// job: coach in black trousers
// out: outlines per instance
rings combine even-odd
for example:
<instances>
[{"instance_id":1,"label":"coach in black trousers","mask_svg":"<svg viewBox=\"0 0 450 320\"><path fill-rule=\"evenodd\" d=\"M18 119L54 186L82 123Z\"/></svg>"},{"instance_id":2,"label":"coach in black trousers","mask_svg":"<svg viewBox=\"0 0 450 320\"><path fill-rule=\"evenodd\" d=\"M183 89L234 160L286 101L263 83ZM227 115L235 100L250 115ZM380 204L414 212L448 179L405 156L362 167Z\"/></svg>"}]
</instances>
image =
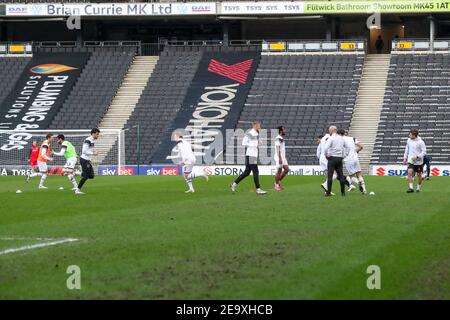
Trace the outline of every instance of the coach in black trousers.
<instances>
[{"instance_id":1,"label":"coach in black trousers","mask_svg":"<svg viewBox=\"0 0 450 320\"><path fill-rule=\"evenodd\" d=\"M328 139L324 149L324 152L328 160L328 165L327 169L328 173L327 186L327 191L325 196L331 196L333 176L335 170L341 185L341 195L345 197L345 186L349 186L349 184L345 177L343 173L343 160L348 154L350 149L348 143L344 140L345 130L341 129L340 130L334 129L331 133L331 137Z\"/></svg>"},{"instance_id":2,"label":"coach in black trousers","mask_svg":"<svg viewBox=\"0 0 450 320\"><path fill-rule=\"evenodd\" d=\"M429 180L431 168L431 161L432 159L430 155L426 154L423 159L424 165L426 168L426 179Z\"/></svg>"}]
</instances>

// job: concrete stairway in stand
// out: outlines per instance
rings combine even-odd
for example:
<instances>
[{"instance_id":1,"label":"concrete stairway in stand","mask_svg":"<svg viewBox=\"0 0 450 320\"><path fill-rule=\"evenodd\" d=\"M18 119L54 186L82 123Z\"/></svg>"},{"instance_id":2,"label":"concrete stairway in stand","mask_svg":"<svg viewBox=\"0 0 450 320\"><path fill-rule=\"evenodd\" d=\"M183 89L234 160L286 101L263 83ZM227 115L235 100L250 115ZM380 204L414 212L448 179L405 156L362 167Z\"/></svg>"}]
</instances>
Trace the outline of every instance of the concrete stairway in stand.
<instances>
[{"instance_id":1,"label":"concrete stairway in stand","mask_svg":"<svg viewBox=\"0 0 450 320\"><path fill-rule=\"evenodd\" d=\"M368 173L369 169L370 161L373 151L384 98L386 83L388 76L390 61L390 54L367 54L364 60L363 70L355 106L349 131L349 135L358 139L364 147L359 156L361 166L363 173Z\"/></svg>"},{"instance_id":2,"label":"concrete stairway in stand","mask_svg":"<svg viewBox=\"0 0 450 320\"><path fill-rule=\"evenodd\" d=\"M120 87L112 101L110 106L100 122L99 127L100 131L107 129L123 129L135 108L151 76L159 58L158 56L135 56L135 57ZM103 163L110 150L116 145L117 135L109 134L104 134L98 141L96 145L96 149L98 153L94 160L97 163ZM106 161L112 165L117 164L117 160Z\"/></svg>"}]
</instances>

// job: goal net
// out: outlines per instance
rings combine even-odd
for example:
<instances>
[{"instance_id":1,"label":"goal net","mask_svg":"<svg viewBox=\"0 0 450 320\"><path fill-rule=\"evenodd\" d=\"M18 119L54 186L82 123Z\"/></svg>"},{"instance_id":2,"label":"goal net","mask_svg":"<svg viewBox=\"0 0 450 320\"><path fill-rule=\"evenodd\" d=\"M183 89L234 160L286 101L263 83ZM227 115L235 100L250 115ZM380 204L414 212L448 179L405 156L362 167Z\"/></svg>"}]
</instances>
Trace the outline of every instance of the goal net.
<instances>
[{"instance_id":1,"label":"goal net","mask_svg":"<svg viewBox=\"0 0 450 320\"><path fill-rule=\"evenodd\" d=\"M29 162L30 151L34 140L39 148L48 133L53 134L52 148L55 152L60 150L56 137L59 134L64 134L65 140L72 143L76 149L79 158L81 154L82 146L87 137L90 136L90 130L62 130L51 129L47 130L28 130L24 131L12 130L0 130L0 164L2 168L20 170L30 168ZM92 163L95 168L99 165L116 166L118 175L125 163L125 157L124 134L123 130L113 129L102 129L99 138L95 144L95 149L99 155L93 156ZM48 162L50 168L55 171L65 164L65 158L62 156L55 156L52 161Z\"/></svg>"}]
</instances>

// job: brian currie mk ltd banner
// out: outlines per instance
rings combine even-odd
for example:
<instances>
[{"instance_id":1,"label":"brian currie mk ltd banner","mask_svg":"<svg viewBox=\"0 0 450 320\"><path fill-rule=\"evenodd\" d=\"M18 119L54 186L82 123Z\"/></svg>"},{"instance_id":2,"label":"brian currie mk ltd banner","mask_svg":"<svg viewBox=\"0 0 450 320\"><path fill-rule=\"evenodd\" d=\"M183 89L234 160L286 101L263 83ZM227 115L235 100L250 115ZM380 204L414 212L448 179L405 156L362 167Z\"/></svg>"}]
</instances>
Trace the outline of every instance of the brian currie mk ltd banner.
<instances>
[{"instance_id":1,"label":"brian currie mk ltd banner","mask_svg":"<svg viewBox=\"0 0 450 320\"><path fill-rule=\"evenodd\" d=\"M6 16L160 16L183 15L207 15L216 13L216 4L212 2L198 3L192 3L103 3L71 4L66 3L36 4L12 4L6 6Z\"/></svg>"}]
</instances>

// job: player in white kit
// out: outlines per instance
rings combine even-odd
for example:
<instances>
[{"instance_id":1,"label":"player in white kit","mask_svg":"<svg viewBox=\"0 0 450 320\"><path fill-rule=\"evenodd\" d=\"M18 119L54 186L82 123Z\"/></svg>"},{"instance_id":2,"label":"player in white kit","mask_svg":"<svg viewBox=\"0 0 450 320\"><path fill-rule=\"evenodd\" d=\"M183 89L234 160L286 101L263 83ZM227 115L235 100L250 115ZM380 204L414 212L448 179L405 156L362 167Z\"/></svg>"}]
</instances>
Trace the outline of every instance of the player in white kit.
<instances>
[{"instance_id":1,"label":"player in white kit","mask_svg":"<svg viewBox=\"0 0 450 320\"><path fill-rule=\"evenodd\" d=\"M334 126L330 126L328 130L328 133L321 137L318 148L317 149L317 156L319 160L319 164L321 168L325 175L326 177L327 175L328 161L325 154L324 149L325 146L327 141L330 137L330 132L337 128ZM324 190L326 193L327 191L327 177L324 182L321 186ZM332 179L334 180L338 177L337 176L336 172L335 172ZM331 195L335 195L332 192Z\"/></svg>"},{"instance_id":2,"label":"player in white kit","mask_svg":"<svg viewBox=\"0 0 450 320\"><path fill-rule=\"evenodd\" d=\"M346 136L343 138L348 142L349 148L349 154L344 160L345 167L348 172L347 180L350 185L349 191L353 191L356 187L351 183L354 182L359 184L359 189L361 193L366 194L365 182L361 172L361 168L359 160L358 153L364 148L361 144L356 138L348 136L348 131L346 131Z\"/></svg>"},{"instance_id":3,"label":"player in white kit","mask_svg":"<svg viewBox=\"0 0 450 320\"><path fill-rule=\"evenodd\" d=\"M187 141L183 139L183 136L179 133L175 133L175 140L178 142L175 148L178 152L181 160L178 165L183 167L183 175L189 189L184 193L194 193L195 191L192 184L192 179L199 177L203 177L208 181L208 176L204 173L196 173L192 172L195 164L196 160L194 153L193 153L191 144Z\"/></svg>"},{"instance_id":4,"label":"player in white kit","mask_svg":"<svg viewBox=\"0 0 450 320\"><path fill-rule=\"evenodd\" d=\"M288 163L286 158L285 143L285 129L283 126L279 126L278 129L279 134L275 139L275 152L274 157L275 163L277 170L275 177L275 190L280 191L285 189L281 186L281 182L286 175L288 174L289 170Z\"/></svg>"}]
</instances>

